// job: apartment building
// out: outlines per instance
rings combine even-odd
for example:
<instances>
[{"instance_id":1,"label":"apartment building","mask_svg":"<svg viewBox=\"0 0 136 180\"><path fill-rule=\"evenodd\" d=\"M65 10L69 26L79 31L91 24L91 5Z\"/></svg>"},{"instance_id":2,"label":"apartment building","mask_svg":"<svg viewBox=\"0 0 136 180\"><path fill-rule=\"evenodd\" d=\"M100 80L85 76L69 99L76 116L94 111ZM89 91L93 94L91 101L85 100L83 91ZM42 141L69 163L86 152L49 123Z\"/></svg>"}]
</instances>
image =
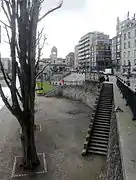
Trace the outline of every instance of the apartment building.
<instances>
[{"instance_id":1,"label":"apartment building","mask_svg":"<svg viewBox=\"0 0 136 180\"><path fill-rule=\"evenodd\" d=\"M128 72L128 69L130 65L131 67L131 72L136 71L136 24L135 13L131 19L128 11L127 17L125 20L121 21L120 21L119 17L117 18L116 35L116 40L118 39L118 41L116 41L116 60L116 64L118 68L121 73ZM112 43L112 56L114 53L114 51L113 49L114 43ZM112 60L114 60L113 55L112 58Z\"/></svg>"},{"instance_id":2,"label":"apartment building","mask_svg":"<svg viewBox=\"0 0 136 180\"><path fill-rule=\"evenodd\" d=\"M110 67L111 63L111 40L109 39L109 35L107 35L103 33L95 31L96 32L90 32L85 35L79 40L78 49L78 53L79 69L83 70L87 72L98 71L104 71L106 67L107 68Z\"/></svg>"}]
</instances>

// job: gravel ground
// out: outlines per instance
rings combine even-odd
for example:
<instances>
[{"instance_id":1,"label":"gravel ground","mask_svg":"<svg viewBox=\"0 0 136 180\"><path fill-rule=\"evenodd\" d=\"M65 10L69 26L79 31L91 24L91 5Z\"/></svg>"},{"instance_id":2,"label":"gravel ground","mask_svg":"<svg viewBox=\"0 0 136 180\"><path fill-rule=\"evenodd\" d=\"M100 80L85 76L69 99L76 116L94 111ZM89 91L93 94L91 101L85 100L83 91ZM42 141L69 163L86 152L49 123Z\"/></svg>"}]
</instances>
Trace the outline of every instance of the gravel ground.
<instances>
[{"instance_id":1,"label":"gravel ground","mask_svg":"<svg viewBox=\"0 0 136 180\"><path fill-rule=\"evenodd\" d=\"M48 172L44 175L39 175L35 177L14 178L17 179L28 180L33 179L38 180L42 180L46 179L51 180L95 180L98 175L105 165L105 157L100 156L86 157L85 158L81 156L81 152L83 148L83 144L90 118L92 110L80 102L66 99L48 98L38 97L37 99L36 106L38 110L36 113L36 121L40 123L43 131L36 133L36 144L38 152L44 152L46 157L47 165ZM0 180L11 180L11 175L13 164L14 156L21 155L21 147L19 135L19 126L17 122L12 115L8 112L5 106L0 112Z\"/></svg>"}]
</instances>

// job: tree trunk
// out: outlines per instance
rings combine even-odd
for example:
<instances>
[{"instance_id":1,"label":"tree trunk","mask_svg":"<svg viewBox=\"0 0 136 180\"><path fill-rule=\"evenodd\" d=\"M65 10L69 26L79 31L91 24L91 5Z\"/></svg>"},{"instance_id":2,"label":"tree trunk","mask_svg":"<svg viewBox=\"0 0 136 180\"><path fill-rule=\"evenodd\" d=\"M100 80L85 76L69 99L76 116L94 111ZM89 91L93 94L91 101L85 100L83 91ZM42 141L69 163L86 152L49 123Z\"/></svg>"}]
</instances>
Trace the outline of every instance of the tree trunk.
<instances>
[{"instance_id":1,"label":"tree trunk","mask_svg":"<svg viewBox=\"0 0 136 180\"><path fill-rule=\"evenodd\" d=\"M40 164L40 163L37 153L35 143L34 125L34 123L30 120L28 119L27 124L24 125L24 127L22 127L22 131L21 140L23 148L23 161L21 166L26 169L32 169L36 167L36 166ZM26 123L26 120L25 121Z\"/></svg>"}]
</instances>

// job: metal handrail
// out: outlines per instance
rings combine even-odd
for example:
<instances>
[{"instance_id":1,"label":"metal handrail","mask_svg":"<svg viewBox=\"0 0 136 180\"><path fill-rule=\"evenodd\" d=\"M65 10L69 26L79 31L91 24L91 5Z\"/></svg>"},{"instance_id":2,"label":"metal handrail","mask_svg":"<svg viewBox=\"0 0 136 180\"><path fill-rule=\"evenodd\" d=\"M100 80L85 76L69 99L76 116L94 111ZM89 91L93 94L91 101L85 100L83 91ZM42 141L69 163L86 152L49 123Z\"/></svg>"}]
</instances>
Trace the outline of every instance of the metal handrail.
<instances>
[{"instance_id":1,"label":"metal handrail","mask_svg":"<svg viewBox=\"0 0 136 180\"><path fill-rule=\"evenodd\" d=\"M136 120L136 92L130 88L127 84L124 83L124 80L117 76L117 81L116 83L118 87L122 93L123 94L123 98L125 98L126 102L126 106L127 104L130 108L132 112L133 116L133 120Z\"/></svg>"}]
</instances>

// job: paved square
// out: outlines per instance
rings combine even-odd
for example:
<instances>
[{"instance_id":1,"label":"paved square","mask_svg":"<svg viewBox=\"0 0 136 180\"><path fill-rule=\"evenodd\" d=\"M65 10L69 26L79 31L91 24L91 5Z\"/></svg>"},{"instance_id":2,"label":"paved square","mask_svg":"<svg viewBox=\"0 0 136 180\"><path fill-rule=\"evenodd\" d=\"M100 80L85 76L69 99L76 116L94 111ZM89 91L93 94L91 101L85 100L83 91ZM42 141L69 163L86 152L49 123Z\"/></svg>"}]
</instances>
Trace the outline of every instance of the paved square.
<instances>
[{"instance_id":1,"label":"paved square","mask_svg":"<svg viewBox=\"0 0 136 180\"><path fill-rule=\"evenodd\" d=\"M14 162L13 166L12 173L11 177L13 178L18 177L29 176L34 175L43 174L47 172L47 166L46 162L45 155L44 153L38 153L38 156L40 160L40 164L41 163L36 169L32 170L25 170L21 167L20 166L22 160L22 156L15 156Z\"/></svg>"}]
</instances>

